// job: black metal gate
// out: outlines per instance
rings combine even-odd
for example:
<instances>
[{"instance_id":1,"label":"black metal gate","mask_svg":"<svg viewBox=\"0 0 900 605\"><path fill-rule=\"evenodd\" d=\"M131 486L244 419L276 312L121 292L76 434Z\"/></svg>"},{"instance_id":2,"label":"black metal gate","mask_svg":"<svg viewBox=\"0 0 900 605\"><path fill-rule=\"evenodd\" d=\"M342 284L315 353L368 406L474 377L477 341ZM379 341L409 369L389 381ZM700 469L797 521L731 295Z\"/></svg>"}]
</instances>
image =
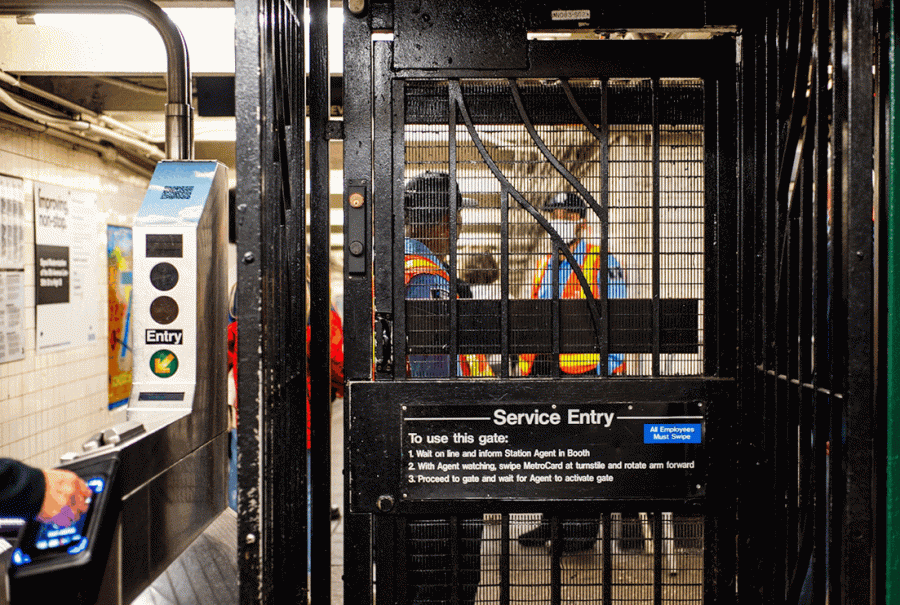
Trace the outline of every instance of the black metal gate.
<instances>
[{"instance_id":1,"label":"black metal gate","mask_svg":"<svg viewBox=\"0 0 900 605\"><path fill-rule=\"evenodd\" d=\"M345 2L344 124L329 123L323 47L325 2L312 2L310 86L304 88L302 3L237 1L239 297L245 305L239 342L241 602L272 602L285 593L306 599L304 498L308 479L302 463L305 375L302 351L305 207L304 99L310 112L312 382L314 477L328 477L327 358L327 139L343 136L347 474L345 601L349 603L571 602L876 603L886 597L884 471L885 354L877 327L887 317L883 301L887 87L888 3L859 0L780 0L736 14L732 3L606 3L587 11L570 3ZM317 601L328 593L328 489L314 490L312 584ZM659 40L681 30L706 40Z\"/></svg>"},{"instance_id":2,"label":"black metal gate","mask_svg":"<svg viewBox=\"0 0 900 605\"><path fill-rule=\"evenodd\" d=\"M736 315L731 293L736 291L736 47L731 36L705 40L553 41L531 39L543 13L457 2L451 8L427 2L348 14L345 26L345 307L348 432L345 597L348 602L398 603L723 603L734 599L734 464Z\"/></svg>"}]
</instances>

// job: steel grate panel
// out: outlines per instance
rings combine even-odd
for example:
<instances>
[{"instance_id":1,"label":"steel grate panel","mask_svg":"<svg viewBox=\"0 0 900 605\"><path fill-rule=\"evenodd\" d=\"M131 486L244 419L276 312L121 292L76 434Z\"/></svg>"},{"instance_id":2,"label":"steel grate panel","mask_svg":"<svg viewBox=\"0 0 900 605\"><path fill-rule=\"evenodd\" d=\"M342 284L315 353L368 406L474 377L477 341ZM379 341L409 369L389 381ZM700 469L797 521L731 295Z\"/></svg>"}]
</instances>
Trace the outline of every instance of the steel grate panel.
<instances>
[{"instance_id":1,"label":"steel grate panel","mask_svg":"<svg viewBox=\"0 0 900 605\"><path fill-rule=\"evenodd\" d=\"M450 605L454 595L454 566L458 577L459 603L500 604L552 603L554 594L559 594L559 603L636 604L703 604L704 562L704 517L697 515L684 516L656 512L627 515L620 513L603 514L600 519L549 519L535 514L487 515L482 519L460 520L456 533L458 544L453 547L453 519L431 519L410 521L407 527L408 602ZM550 544L523 546L517 539L541 526L549 536L553 522L562 536L562 552L555 558ZM610 539L603 540L604 521L610 525ZM656 526L661 528L661 536L654 536ZM572 548L566 541L569 535L574 541Z\"/></svg>"},{"instance_id":2,"label":"steel grate panel","mask_svg":"<svg viewBox=\"0 0 900 605\"><path fill-rule=\"evenodd\" d=\"M560 83L520 80L513 85L499 80L460 83L464 103L471 112L471 130L460 115L452 132L448 123L423 123L430 117L447 119L450 102L447 89L433 82L407 82L403 178L406 182L428 170L453 174L463 198L455 244L445 259L457 278L456 320L451 321L450 306L407 305L408 354L415 364L449 351L453 334L459 354L476 354L490 369L472 377L507 376L514 378L561 375L558 354L566 354L572 366L597 368L597 373L634 376L701 375L704 370L704 278L707 260L704 162L703 83L698 80L661 80L655 93L647 80L602 81L582 80L569 83L575 103L598 124L580 124ZM574 190L565 173L575 179L598 207L609 209L606 223L589 208L583 241L598 250L608 246L606 301L595 287L591 297L599 299L595 317L586 305L573 311L567 299L583 297L583 286L575 279L570 292L553 298L552 287L540 277L553 275L550 236L534 214L550 219L543 207L556 192ZM516 122L510 114L517 94L526 110ZM609 125L596 107L605 86ZM663 300L655 327L651 322L653 297ZM530 368L521 361L530 346L534 360ZM597 328L596 317L610 317L607 326ZM621 305L624 300L646 301L646 305ZM658 124L652 124L654 94ZM496 109L496 119L491 122L489 107ZM466 304L469 299L493 304ZM608 355L605 371L599 358ZM658 148L658 160L654 160L654 140ZM597 128L609 134L598 139Z\"/></svg>"}]
</instances>

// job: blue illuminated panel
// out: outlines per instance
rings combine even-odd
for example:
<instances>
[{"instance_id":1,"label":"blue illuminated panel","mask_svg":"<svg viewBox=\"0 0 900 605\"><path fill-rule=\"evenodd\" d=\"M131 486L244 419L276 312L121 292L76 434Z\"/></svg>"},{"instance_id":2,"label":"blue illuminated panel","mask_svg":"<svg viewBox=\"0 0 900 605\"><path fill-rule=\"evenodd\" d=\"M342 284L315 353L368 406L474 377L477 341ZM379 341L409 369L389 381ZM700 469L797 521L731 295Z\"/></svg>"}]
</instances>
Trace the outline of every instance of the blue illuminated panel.
<instances>
[{"instance_id":1,"label":"blue illuminated panel","mask_svg":"<svg viewBox=\"0 0 900 605\"><path fill-rule=\"evenodd\" d=\"M32 547L35 555L42 553L50 553L76 555L85 551L89 544L89 539L84 534L84 529L91 515L93 498L88 498L88 510L72 525L65 527L60 526L54 523L45 523L41 524L34 539ZM86 480L87 484L95 495L102 493L106 486L106 480L102 477L93 477ZM32 562L31 555L18 548L14 552L12 558L13 564L19 566L26 565Z\"/></svg>"},{"instance_id":2,"label":"blue illuminated panel","mask_svg":"<svg viewBox=\"0 0 900 605\"><path fill-rule=\"evenodd\" d=\"M702 443L702 424L644 424L644 444L657 444L664 443L675 444L698 443Z\"/></svg>"}]
</instances>

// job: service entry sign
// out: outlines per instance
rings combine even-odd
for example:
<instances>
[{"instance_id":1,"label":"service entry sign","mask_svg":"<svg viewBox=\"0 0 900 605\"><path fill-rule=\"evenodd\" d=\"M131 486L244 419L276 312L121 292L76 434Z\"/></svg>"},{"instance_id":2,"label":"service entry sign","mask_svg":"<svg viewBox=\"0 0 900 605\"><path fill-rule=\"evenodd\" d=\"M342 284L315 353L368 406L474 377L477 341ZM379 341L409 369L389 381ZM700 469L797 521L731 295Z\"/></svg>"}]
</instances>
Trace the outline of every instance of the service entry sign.
<instances>
[{"instance_id":1,"label":"service entry sign","mask_svg":"<svg viewBox=\"0 0 900 605\"><path fill-rule=\"evenodd\" d=\"M403 478L405 500L524 497L531 498L686 498L704 496L706 481L706 403L701 401L678 402L558 404L440 405L402 405Z\"/></svg>"}]
</instances>

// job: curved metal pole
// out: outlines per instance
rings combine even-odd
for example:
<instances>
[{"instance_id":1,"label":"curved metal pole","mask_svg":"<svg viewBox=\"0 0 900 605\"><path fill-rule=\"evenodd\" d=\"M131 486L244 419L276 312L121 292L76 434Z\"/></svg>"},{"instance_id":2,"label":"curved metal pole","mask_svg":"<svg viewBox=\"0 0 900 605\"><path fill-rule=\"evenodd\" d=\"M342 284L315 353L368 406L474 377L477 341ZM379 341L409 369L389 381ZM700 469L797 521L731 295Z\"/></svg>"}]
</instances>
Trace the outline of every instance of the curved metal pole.
<instances>
[{"instance_id":1,"label":"curved metal pole","mask_svg":"<svg viewBox=\"0 0 900 605\"><path fill-rule=\"evenodd\" d=\"M47 13L127 13L143 18L157 29L161 36L167 53L167 103L165 108L166 118L166 158L171 159L193 159L193 115L191 103L192 89L187 47L180 29L158 5L148 0L5 0L0 0L0 14L13 15L42 12Z\"/></svg>"}]
</instances>

